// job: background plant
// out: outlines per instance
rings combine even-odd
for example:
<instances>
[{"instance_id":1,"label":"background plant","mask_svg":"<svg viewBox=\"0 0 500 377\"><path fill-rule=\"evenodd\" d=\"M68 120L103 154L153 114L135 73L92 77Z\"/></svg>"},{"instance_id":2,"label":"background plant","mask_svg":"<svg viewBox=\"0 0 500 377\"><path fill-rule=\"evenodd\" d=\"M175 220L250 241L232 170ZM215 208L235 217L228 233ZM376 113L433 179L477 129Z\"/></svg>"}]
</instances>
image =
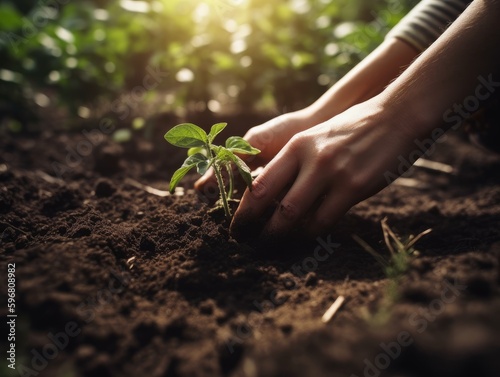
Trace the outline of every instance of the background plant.
<instances>
[{"instance_id":1,"label":"background plant","mask_svg":"<svg viewBox=\"0 0 500 377\"><path fill-rule=\"evenodd\" d=\"M149 65L171 73L155 90L148 93L146 100L161 104L157 111L184 109L219 111L222 107L233 106L244 108L277 108L280 112L292 110L309 103L381 42L386 33L417 0L343 0L323 1L301 0L277 0L272 2L260 0L101 0L71 1L0 0L0 115L26 121L24 109L52 105L62 106L81 116L104 104L113 102L118 96L141 84Z\"/></svg>"},{"instance_id":2,"label":"background plant","mask_svg":"<svg viewBox=\"0 0 500 377\"><path fill-rule=\"evenodd\" d=\"M407 237L399 237L390 227L387 223L387 217L381 221L381 225L385 244L391 255L386 256L378 252L365 241L355 234L351 237L367 252L372 255L382 268L389 281L387 288L387 293L381 301L381 304L378 310L374 315L370 315L368 311L364 308L363 316L373 324L384 324L390 319L390 308L396 301L398 297L398 291L401 277L405 274L409 267L411 260L419 255L419 251L415 247L416 243L423 237L433 230L428 229L416 235L410 235Z\"/></svg>"}]
</instances>

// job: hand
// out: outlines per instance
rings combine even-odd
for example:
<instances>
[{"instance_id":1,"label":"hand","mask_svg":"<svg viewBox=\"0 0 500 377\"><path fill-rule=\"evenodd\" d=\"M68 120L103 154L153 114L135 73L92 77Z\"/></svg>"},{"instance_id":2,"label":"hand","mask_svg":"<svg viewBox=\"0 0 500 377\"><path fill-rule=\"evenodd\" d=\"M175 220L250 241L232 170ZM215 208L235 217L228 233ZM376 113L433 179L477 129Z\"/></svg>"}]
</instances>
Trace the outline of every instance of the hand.
<instances>
[{"instance_id":1,"label":"hand","mask_svg":"<svg viewBox=\"0 0 500 377\"><path fill-rule=\"evenodd\" d=\"M399 163L398 155L406 155L415 148L412 144L413 137L400 113L393 115L389 109L384 109L375 99L353 107L341 114L321 124L295 135L291 139L255 180L252 191L246 190L231 225L231 231L235 237L243 235L248 227L252 228L255 223L276 200L284 194L283 198L263 229L263 236L277 237L286 235L306 219L305 230L311 235L317 235L327 230L351 207L362 200L376 193L388 184L386 172L395 172Z\"/></svg>"},{"instance_id":2,"label":"hand","mask_svg":"<svg viewBox=\"0 0 500 377\"><path fill-rule=\"evenodd\" d=\"M257 167L266 165L285 145L294 135L314 125L314 118L307 109L295 112L281 115L261 125L252 128L242 137L246 140L254 147L261 150L260 154L254 156L246 155L239 155L248 164L251 169L256 169ZM216 186L216 179L212 168L205 175L195 182L195 188L202 192L205 186L212 187Z\"/></svg>"}]
</instances>

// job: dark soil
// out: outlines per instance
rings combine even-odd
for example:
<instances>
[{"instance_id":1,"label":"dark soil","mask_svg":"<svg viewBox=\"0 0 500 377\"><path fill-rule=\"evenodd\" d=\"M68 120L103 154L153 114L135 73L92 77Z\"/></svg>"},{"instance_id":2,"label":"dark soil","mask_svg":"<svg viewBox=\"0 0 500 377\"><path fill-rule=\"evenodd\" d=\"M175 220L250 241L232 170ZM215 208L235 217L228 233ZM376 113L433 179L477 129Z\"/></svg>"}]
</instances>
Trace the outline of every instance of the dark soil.
<instances>
[{"instance_id":1,"label":"dark soil","mask_svg":"<svg viewBox=\"0 0 500 377\"><path fill-rule=\"evenodd\" d=\"M429 158L454 166L456 175L418 169L409 175L427 186L415 188L394 185L352 209L329 235L313 241L294 239L266 246L254 241L242 244L231 238L220 216L209 213L209 201L190 190L194 176L186 181L184 195L160 197L141 188L140 184L167 191L168 178L184 157L161 140L161 135L174 123L158 128L154 144L137 134L131 142L119 145L104 137L79 160L68 156L67 147L77 150L83 134L47 131L34 135L3 135L0 141L0 199L1 277L6 275L7 263L15 263L17 288L16 372L9 370L3 357L2 376L149 376L153 377L230 376L465 376L500 376L500 157L482 151L453 134ZM355 233L386 256L379 222L387 215L389 223L401 237L433 229L418 245L420 253L401 280L390 282L372 257L351 239ZM340 294L348 299L335 318L325 326L320 317ZM247 116L236 134L261 120ZM2 282L1 314L6 315L6 285ZM212 119L201 123L208 128Z\"/></svg>"}]
</instances>

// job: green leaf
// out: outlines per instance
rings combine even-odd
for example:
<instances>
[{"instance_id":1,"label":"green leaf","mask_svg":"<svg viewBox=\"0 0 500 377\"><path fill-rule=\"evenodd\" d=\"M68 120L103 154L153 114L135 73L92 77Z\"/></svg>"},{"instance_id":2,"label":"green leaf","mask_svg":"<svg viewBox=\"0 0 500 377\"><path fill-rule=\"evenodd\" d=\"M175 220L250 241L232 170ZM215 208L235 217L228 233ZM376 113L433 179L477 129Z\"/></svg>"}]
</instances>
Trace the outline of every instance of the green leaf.
<instances>
[{"instance_id":1,"label":"green leaf","mask_svg":"<svg viewBox=\"0 0 500 377\"><path fill-rule=\"evenodd\" d=\"M191 165L189 166L183 166L174 172L174 173L170 181L170 183L169 190L171 194L173 194L179 182L195 165Z\"/></svg>"},{"instance_id":2,"label":"green leaf","mask_svg":"<svg viewBox=\"0 0 500 377\"><path fill-rule=\"evenodd\" d=\"M216 156L217 160L221 161L234 162L233 159L234 153L228 149L224 147L220 146L212 146L212 150L216 153Z\"/></svg>"},{"instance_id":3,"label":"green leaf","mask_svg":"<svg viewBox=\"0 0 500 377\"><path fill-rule=\"evenodd\" d=\"M194 165L198 164L199 162L206 161L208 160L206 156L200 153L196 153L196 154L190 156L184 161L183 166Z\"/></svg>"},{"instance_id":4,"label":"green leaf","mask_svg":"<svg viewBox=\"0 0 500 377\"><path fill-rule=\"evenodd\" d=\"M171 179L169 189L172 194L180 181L190 170L196 166L198 172L208 169L209 162L206 156L198 153L187 158L179 169L175 171ZM203 172L199 174L204 174Z\"/></svg>"},{"instance_id":5,"label":"green leaf","mask_svg":"<svg viewBox=\"0 0 500 377\"><path fill-rule=\"evenodd\" d=\"M227 125L227 123L217 123L212 126L209 134L208 137L210 141L211 143L219 133L222 132Z\"/></svg>"},{"instance_id":6,"label":"green leaf","mask_svg":"<svg viewBox=\"0 0 500 377\"><path fill-rule=\"evenodd\" d=\"M5 32L17 29L23 27L23 18L21 14L17 10L15 7L8 3L6 4L0 4L0 18L2 21L2 31Z\"/></svg>"},{"instance_id":7,"label":"green leaf","mask_svg":"<svg viewBox=\"0 0 500 377\"><path fill-rule=\"evenodd\" d=\"M196 166L198 174L204 175L206 171L210 165L210 162L206 156L200 153L197 153L193 155L188 157L185 161L183 165L190 166Z\"/></svg>"},{"instance_id":8,"label":"green leaf","mask_svg":"<svg viewBox=\"0 0 500 377\"><path fill-rule=\"evenodd\" d=\"M187 153L188 156L191 156L198 153L202 154L206 156L207 152L206 153L206 148L202 147L192 147L194 148L190 148Z\"/></svg>"},{"instance_id":9,"label":"green leaf","mask_svg":"<svg viewBox=\"0 0 500 377\"><path fill-rule=\"evenodd\" d=\"M201 161L203 162L199 162L196 166L197 166L197 171L200 175L204 175L210 166L210 165L209 161Z\"/></svg>"},{"instance_id":10,"label":"green leaf","mask_svg":"<svg viewBox=\"0 0 500 377\"><path fill-rule=\"evenodd\" d=\"M229 137L226 141L226 148L233 152L250 155L255 155L261 152L260 150L251 146L247 141L240 137L236 136L231 136L233 137Z\"/></svg>"},{"instance_id":11,"label":"green leaf","mask_svg":"<svg viewBox=\"0 0 500 377\"><path fill-rule=\"evenodd\" d=\"M234 157L233 161L236 165L240 174L245 182L250 191L252 190L252 180L251 171L250 169L242 159L235 155L233 155Z\"/></svg>"},{"instance_id":12,"label":"green leaf","mask_svg":"<svg viewBox=\"0 0 500 377\"><path fill-rule=\"evenodd\" d=\"M234 163L238 169L239 172L247 186L251 191L252 187L252 183L251 170L242 159L234 154L231 150L221 147L220 154L222 158L226 161L230 161ZM219 154L216 156L219 157Z\"/></svg>"},{"instance_id":13,"label":"green leaf","mask_svg":"<svg viewBox=\"0 0 500 377\"><path fill-rule=\"evenodd\" d=\"M193 124L189 123L184 123L174 127L165 134L165 140L175 146L186 148L199 147L206 145L208 141L208 137L205 131L199 127Z\"/></svg>"}]
</instances>

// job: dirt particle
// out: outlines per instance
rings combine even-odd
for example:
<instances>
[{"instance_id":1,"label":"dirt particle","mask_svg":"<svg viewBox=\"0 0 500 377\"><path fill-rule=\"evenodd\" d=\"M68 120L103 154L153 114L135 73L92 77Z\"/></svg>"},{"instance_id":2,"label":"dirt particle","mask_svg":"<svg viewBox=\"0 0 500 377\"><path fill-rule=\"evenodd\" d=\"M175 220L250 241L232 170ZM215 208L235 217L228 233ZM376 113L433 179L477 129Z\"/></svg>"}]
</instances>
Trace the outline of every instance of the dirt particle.
<instances>
[{"instance_id":1,"label":"dirt particle","mask_svg":"<svg viewBox=\"0 0 500 377\"><path fill-rule=\"evenodd\" d=\"M100 145L97 149L95 155L95 163L94 167L95 171L100 173L104 175L118 173L121 169L121 160L124 152L122 147L117 144L108 144L106 145Z\"/></svg>"},{"instance_id":2,"label":"dirt particle","mask_svg":"<svg viewBox=\"0 0 500 377\"><path fill-rule=\"evenodd\" d=\"M87 236L91 235L92 232L90 228L89 227L84 225L85 226L80 226L76 228L76 230L72 233L71 237L74 238L78 238Z\"/></svg>"},{"instance_id":3,"label":"dirt particle","mask_svg":"<svg viewBox=\"0 0 500 377\"><path fill-rule=\"evenodd\" d=\"M467 292L477 297L486 298L490 297L492 294L492 287L490 282L485 278L481 276L476 276L471 278L466 281L467 288Z\"/></svg>"},{"instance_id":4,"label":"dirt particle","mask_svg":"<svg viewBox=\"0 0 500 377\"><path fill-rule=\"evenodd\" d=\"M116 192L116 189L110 180L106 179L99 179L95 187L95 195L100 198L109 197L114 193Z\"/></svg>"},{"instance_id":5,"label":"dirt particle","mask_svg":"<svg viewBox=\"0 0 500 377\"><path fill-rule=\"evenodd\" d=\"M81 206L82 200L80 193L76 190L64 187L56 191L52 196L45 200L42 207L42 214L48 216L52 216L59 212L65 211L77 208Z\"/></svg>"},{"instance_id":6,"label":"dirt particle","mask_svg":"<svg viewBox=\"0 0 500 377\"><path fill-rule=\"evenodd\" d=\"M159 328L156 322L150 319L143 322L138 323L135 327L134 332L135 337L137 338L138 342L142 344L146 343L159 333Z\"/></svg>"},{"instance_id":7,"label":"dirt particle","mask_svg":"<svg viewBox=\"0 0 500 377\"><path fill-rule=\"evenodd\" d=\"M305 278L305 285L308 286L316 286L318 282L318 280L317 276L315 272L308 272Z\"/></svg>"},{"instance_id":8,"label":"dirt particle","mask_svg":"<svg viewBox=\"0 0 500 377\"><path fill-rule=\"evenodd\" d=\"M198 227L202 225L203 221L203 218L198 216L197 217L193 217L191 220L191 224Z\"/></svg>"},{"instance_id":9,"label":"dirt particle","mask_svg":"<svg viewBox=\"0 0 500 377\"><path fill-rule=\"evenodd\" d=\"M12 172L10 171L9 167L5 164L0 164L0 181L4 182L9 180L13 178L14 176Z\"/></svg>"},{"instance_id":10,"label":"dirt particle","mask_svg":"<svg viewBox=\"0 0 500 377\"><path fill-rule=\"evenodd\" d=\"M293 326L290 324L284 324L286 325L281 325L280 328L283 334L288 335L293 331Z\"/></svg>"},{"instance_id":11,"label":"dirt particle","mask_svg":"<svg viewBox=\"0 0 500 377\"><path fill-rule=\"evenodd\" d=\"M18 250L26 247L28 243L28 238L26 235L22 234L17 239L15 243L16 247Z\"/></svg>"},{"instance_id":12,"label":"dirt particle","mask_svg":"<svg viewBox=\"0 0 500 377\"><path fill-rule=\"evenodd\" d=\"M0 191L0 213L4 213L9 211L11 209L13 202L6 192L2 191Z\"/></svg>"},{"instance_id":13,"label":"dirt particle","mask_svg":"<svg viewBox=\"0 0 500 377\"><path fill-rule=\"evenodd\" d=\"M85 361L91 358L96 352L95 348L93 346L87 345L83 345L79 347L78 348L76 352L76 357L78 360Z\"/></svg>"},{"instance_id":14,"label":"dirt particle","mask_svg":"<svg viewBox=\"0 0 500 377\"><path fill-rule=\"evenodd\" d=\"M145 251L154 252L156 248L156 244L154 240L153 240L148 236L143 236L141 239L139 248L140 248L141 251Z\"/></svg>"},{"instance_id":15,"label":"dirt particle","mask_svg":"<svg viewBox=\"0 0 500 377\"><path fill-rule=\"evenodd\" d=\"M417 271L421 273L424 273L429 271L432 269L432 265L430 261L428 260L417 258L418 259L413 260L411 264L411 268L413 268Z\"/></svg>"},{"instance_id":16,"label":"dirt particle","mask_svg":"<svg viewBox=\"0 0 500 377\"><path fill-rule=\"evenodd\" d=\"M214 301L210 299L209 299L200 303L199 307L200 313L205 315L209 315L213 314L215 305Z\"/></svg>"},{"instance_id":17,"label":"dirt particle","mask_svg":"<svg viewBox=\"0 0 500 377\"><path fill-rule=\"evenodd\" d=\"M16 238L16 232L12 227L9 227L5 228L1 236L1 238L3 242L7 242L14 241Z\"/></svg>"}]
</instances>

